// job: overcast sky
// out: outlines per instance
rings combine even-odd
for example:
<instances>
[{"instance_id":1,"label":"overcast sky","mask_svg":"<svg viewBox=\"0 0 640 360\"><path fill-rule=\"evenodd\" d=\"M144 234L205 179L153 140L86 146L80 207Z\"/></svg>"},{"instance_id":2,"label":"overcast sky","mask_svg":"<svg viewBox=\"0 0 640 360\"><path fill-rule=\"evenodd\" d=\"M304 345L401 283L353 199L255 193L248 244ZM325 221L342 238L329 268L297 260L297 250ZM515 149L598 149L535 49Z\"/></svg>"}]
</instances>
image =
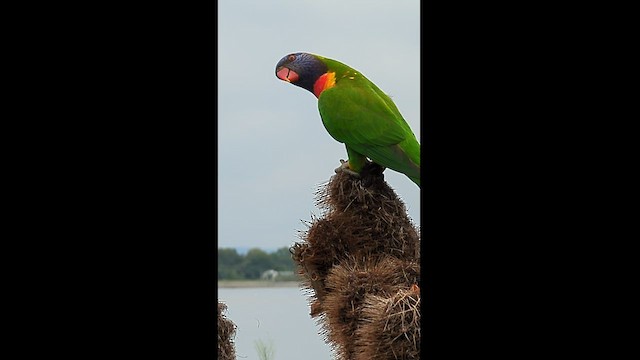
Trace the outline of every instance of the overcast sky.
<instances>
[{"instance_id":1,"label":"overcast sky","mask_svg":"<svg viewBox=\"0 0 640 360\"><path fill-rule=\"evenodd\" d=\"M319 185L327 182L339 165L339 160L347 158L344 145L334 140L323 127L314 95L303 89L281 81L275 77L275 65L286 54L301 51L314 53L343 62L364 75L392 98L420 141L420 127L419 78L420 74L419 21L419 0L219 0L218 8L218 247L255 247L273 249L291 245L298 240L298 231L307 229L301 220L311 220L311 214L322 215L315 205L314 194ZM420 226L419 188L405 176L386 169L385 179L407 205L409 216Z\"/></svg>"}]
</instances>

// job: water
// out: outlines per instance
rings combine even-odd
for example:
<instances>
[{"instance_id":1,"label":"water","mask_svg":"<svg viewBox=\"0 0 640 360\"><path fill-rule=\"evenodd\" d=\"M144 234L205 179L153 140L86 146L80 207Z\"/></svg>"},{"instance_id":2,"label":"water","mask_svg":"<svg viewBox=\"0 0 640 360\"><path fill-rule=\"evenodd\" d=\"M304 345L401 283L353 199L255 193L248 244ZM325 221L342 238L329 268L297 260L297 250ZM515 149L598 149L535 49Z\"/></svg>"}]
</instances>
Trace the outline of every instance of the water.
<instances>
[{"instance_id":1,"label":"water","mask_svg":"<svg viewBox=\"0 0 640 360\"><path fill-rule=\"evenodd\" d=\"M319 360L329 360L334 358L329 345L324 342L323 337L319 335L320 327L309 315L310 310L306 295L300 288L290 287L280 288L218 288L218 300L228 306L225 316L237 325L237 329L234 341L238 360L260 360L254 342L261 341L265 344L273 344L274 356L270 360L291 360L296 359Z\"/></svg>"}]
</instances>

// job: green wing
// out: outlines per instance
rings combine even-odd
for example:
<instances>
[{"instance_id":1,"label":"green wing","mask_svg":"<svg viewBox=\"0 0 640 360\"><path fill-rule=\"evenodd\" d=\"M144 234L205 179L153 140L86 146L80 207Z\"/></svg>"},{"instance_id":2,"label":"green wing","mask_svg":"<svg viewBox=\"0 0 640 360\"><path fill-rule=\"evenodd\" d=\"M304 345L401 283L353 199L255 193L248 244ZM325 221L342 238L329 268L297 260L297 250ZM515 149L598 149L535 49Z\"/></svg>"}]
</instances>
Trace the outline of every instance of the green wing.
<instances>
[{"instance_id":1,"label":"green wing","mask_svg":"<svg viewBox=\"0 0 640 360\"><path fill-rule=\"evenodd\" d=\"M338 141L344 143L350 149L369 158L379 164L405 174L418 184L420 176L420 146L410 128L391 99L366 78L363 77L354 81L343 79L332 88L325 90L319 98L318 106L325 127L332 137Z\"/></svg>"}]
</instances>

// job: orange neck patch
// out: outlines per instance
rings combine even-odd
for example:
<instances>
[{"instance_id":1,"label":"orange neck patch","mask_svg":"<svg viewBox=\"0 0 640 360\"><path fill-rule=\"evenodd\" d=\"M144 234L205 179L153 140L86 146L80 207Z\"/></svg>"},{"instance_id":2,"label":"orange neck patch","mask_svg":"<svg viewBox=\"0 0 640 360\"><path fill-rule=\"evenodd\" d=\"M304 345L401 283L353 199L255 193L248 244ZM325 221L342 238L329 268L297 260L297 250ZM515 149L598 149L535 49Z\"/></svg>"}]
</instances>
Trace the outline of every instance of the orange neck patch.
<instances>
[{"instance_id":1,"label":"orange neck patch","mask_svg":"<svg viewBox=\"0 0 640 360\"><path fill-rule=\"evenodd\" d=\"M323 91L334 86L335 84L335 72L327 72L318 78L318 79L314 84L313 90L314 95L318 98Z\"/></svg>"}]
</instances>

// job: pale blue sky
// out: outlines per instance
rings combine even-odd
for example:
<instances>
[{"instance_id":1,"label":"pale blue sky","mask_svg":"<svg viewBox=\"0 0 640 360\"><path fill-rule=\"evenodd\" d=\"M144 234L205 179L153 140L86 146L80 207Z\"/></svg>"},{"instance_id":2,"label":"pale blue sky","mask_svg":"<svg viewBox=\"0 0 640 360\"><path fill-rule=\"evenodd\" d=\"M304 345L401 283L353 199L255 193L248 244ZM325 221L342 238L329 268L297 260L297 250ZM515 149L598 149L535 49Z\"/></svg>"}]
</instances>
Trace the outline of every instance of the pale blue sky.
<instances>
[{"instance_id":1,"label":"pale blue sky","mask_svg":"<svg viewBox=\"0 0 640 360\"><path fill-rule=\"evenodd\" d=\"M309 92L275 78L275 64L290 52L306 51L338 60L361 72L392 98L420 141L420 87L419 0L272 0L219 0L218 6L218 247L255 247L273 249L288 246L299 240L297 231L306 229L301 220L311 220L311 214L321 215L315 204L314 194L319 184L327 182L341 159L347 159L344 145L334 140L323 127L317 107L317 99ZM403 175L386 169L385 179L404 201L414 222L420 225L419 188Z\"/></svg>"}]
</instances>

